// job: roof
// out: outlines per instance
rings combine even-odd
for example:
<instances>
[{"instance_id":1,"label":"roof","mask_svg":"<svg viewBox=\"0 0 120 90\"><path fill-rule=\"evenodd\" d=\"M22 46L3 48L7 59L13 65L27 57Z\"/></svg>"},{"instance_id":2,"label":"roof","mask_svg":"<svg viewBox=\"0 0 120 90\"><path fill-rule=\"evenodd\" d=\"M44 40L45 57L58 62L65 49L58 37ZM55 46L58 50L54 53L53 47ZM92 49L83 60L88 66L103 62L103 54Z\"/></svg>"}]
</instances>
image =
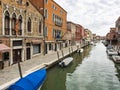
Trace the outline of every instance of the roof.
<instances>
[{"instance_id":1,"label":"roof","mask_svg":"<svg viewBox=\"0 0 120 90\"><path fill-rule=\"evenodd\" d=\"M5 52L10 51L8 50L12 49L4 44L0 44L0 51Z\"/></svg>"},{"instance_id":2,"label":"roof","mask_svg":"<svg viewBox=\"0 0 120 90\"><path fill-rule=\"evenodd\" d=\"M57 3L53 0L52 0L53 2L54 3L59 7L62 9L67 13L67 11Z\"/></svg>"}]
</instances>

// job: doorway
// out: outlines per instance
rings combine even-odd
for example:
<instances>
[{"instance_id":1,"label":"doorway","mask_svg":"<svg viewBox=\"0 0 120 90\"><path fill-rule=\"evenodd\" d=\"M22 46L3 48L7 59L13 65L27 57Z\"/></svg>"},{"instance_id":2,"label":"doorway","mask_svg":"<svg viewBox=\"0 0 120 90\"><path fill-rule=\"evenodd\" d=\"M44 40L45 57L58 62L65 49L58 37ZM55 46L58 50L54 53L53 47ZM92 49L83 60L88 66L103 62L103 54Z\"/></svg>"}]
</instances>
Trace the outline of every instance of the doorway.
<instances>
[{"instance_id":1,"label":"doorway","mask_svg":"<svg viewBox=\"0 0 120 90\"><path fill-rule=\"evenodd\" d=\"M21 54L22 50L23 49L16 49L14 50L13 51L13 64L16 64L19 60L21 63L22 60L22 56L21 58L22 52Z\"/></svg>"},{"instance_id":2,"label":"doorway","mask_svg":"<svg viewBox=\"0 0 120 90\"><path fill-rule=\"evenodd\" d=\"M26 51L26 60L32 59L31 58L31 52L30 48L27 48Z\"/></svg>"}]
</instances>

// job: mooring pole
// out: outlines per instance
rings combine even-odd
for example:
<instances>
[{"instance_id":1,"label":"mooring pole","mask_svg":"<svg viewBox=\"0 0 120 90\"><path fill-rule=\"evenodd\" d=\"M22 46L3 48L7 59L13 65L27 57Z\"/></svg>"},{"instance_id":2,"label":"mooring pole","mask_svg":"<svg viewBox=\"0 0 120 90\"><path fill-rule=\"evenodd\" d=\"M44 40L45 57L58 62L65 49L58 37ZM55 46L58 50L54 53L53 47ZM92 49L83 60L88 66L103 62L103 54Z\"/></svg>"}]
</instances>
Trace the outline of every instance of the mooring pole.
<instances>
[{"instance_id":1,"label":"mooring pole","mask_svg":"<svg viewBox=\"0 0 120 90\"><path fill-rule=\"evenodd\" d=\"M19 51L15 52L17 53L16 59L19 59L17 60L19 72L20 78L22 78L22 72L20 62L20 52ZM17 19L15 26L16 36L17 39L18 37L19 27L19 23ZM17 58L17 56L18 56L18 57Z\"/></svg>"},{"instance_id":2,"label":"mooring pole","mask_svg":"<svg viewBox=\"0 0 120 90\"><path fill-rule=\"evenodd\" d=\"M64 54L63 50L61 50L63 58L64 58Z\"/></svg>"},{"instance_id":3,"label":"mooring pole","mask_svg":"<svg viewBox=\"0 0 120 90\"><path fill-rule=\"evenodd\" d=\"M18 66L20 78L22 78L22 72L21 68L20 61L18 61Z\"/></svg>"},{"instance_id":4,"label":"mooring pole","mask_svg":"<svg viewBox=\"0 0 120 90\"><path fill-rule=\"evenodd\" d=\"M70 53L70 46L69 48L69 55Z\"/></svg>"},{"instance_id":5,"label":"mooring pole","mask_svg":"<svg viewBox=\"0 0 120 90\"><path fill-rule=\"evenodd\" d=\"M58 61L59 59L59 52L57 51Z\"/></svg>"}]
</instances>

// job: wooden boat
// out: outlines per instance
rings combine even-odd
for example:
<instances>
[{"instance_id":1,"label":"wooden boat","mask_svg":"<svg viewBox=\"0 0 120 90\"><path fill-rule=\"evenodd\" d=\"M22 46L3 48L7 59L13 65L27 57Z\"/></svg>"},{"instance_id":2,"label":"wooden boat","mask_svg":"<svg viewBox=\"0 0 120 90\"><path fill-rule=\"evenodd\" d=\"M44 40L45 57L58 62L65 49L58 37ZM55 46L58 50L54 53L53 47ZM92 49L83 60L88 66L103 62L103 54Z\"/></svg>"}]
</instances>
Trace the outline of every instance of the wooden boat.
<instances>
[{"instance_id":1,"label":"wooden boat","mask_svg":"<svg viewBox=\"0 0 120 90\"><path fill-rule=\"evenodd\" d=\"M107 49L107 51L105 52L107 52L109 56L114 55L118 55L118 52L113 49Z\"/></svg>"},{"instance_id":2,"label":"wooden boat","mask_svg":"<svg viewBox=\"0 0 120 90\"><path fill-rule=\"evenodd\" d=\"M42 85L45 80L46 76L46 69L40 69L42 70L38 70L20 79L8 88L7 90L39 90L37 89L41 88Z\"/></svg>"},{"instance_id":3,"label":"wooden boat","mask_svg":"<svg viewBox=\"0 0 120 90\"><path fill-rule=\"evenodd\" d=\"M64 67L68 66L73 60L73 58L71 57L69 57L63 60L64 61L59 62L59 66Z\"/></svg>"},{"instance_id":4,"label":"wooden boat","mask_svg":"<svg viewBox=\"0 0 120 90\"><path fill-rule=\"evenodd\" d=\"M116 63L120 63L120 56L113 55L112 57L114 62Z\"/></svg>"}]
</instances>

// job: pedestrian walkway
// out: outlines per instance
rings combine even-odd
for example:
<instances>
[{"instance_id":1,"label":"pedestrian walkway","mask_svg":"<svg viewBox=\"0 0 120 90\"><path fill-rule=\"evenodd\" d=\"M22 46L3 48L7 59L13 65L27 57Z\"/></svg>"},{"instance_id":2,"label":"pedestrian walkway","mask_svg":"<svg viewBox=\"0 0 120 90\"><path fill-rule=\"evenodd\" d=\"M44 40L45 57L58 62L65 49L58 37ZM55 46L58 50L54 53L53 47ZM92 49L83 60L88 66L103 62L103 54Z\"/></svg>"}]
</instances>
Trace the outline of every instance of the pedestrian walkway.
<instances>
[{"instance_id":1,"label":"pedestrian walkway","mask_svg":"<svg viewBox=\"0 0 120 90\"><path fill-rule=\"evenodd\" d=\"M75 46L72 46L65 48L56 52L53 52L49 54L47 54L44 56L37 56L31 59L32 60L27 60L23 62L20 63L21 65L22 72L23 76L27 75L33 71L44 67L47 65L49 65L57 61L64 56L68 55L73 52L77 50L77 47ZM0 90L3 90L10 85L16 81L20 78L19 73L18 64L15 64L2 70L0 70Z\"/></svg>"}]
</instances>

